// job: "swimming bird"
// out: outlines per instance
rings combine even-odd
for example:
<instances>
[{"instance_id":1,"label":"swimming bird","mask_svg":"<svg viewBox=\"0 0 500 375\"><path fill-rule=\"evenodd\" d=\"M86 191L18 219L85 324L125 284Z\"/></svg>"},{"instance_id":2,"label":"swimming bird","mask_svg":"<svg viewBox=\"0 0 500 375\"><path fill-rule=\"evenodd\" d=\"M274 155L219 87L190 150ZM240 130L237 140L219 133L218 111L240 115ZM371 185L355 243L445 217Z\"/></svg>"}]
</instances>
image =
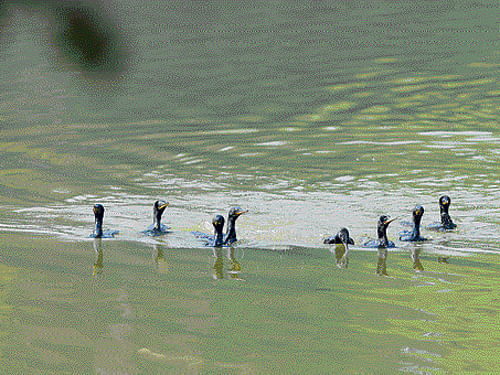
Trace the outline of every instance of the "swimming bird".
<instances>
[{"instance_id":1,"label":"swimming bird","mask_svg":"<svg viewBox=\"0 0 500 375\"><path fill-rule=\"evenodd\" d=\"M212 224L214 228L214 238L213 242L210 246L217 247L222 247L224 240L223 229L225 220L223 216L221 215L216 215L212 220Z\"/></svg>"},{"instance_id":2,"label":"swimming bird","mask_svg":"<svg viewBox=\"0 0 500 375\"><path fill-rule=\"evenodd\" d=\"M349 232L347 228L341 228L338 233L327 238L323 240L323 244L336 244L335 249L336 265L340 268L347 268L348 264L348 260L349 244L354 245L354 240L350 237Z\"/></svg>"},{"instance_id":3,"label":"swimming bird","mask_svg":"<svg viewBox=\"0 0 500 375\"><path fill-rule=\"evenodd\" d=\"M238 207L233 207L229 210L227 224L226 233L224 241L224 244L229 245L230 245L237 241L235 225L236 221L240 215L241 215L248 212L248 210L243 210L241 207L237 206Z\"/></svg>"},{"instance_id":4,"label":"swimming bird","mask_svg":"<svg viewBox=\"0 0 500 375\"><path fill-rule=\"evenodd\" d=\"M120 232L116 230L111 230L103 231L102 227L105 209L104 209L103 205L99 204L95 204L93 208L94 213L95 217L95 228L94 233L91 234L90 237L97 238L111 238L116 234Z\"/></svg>"},{"instance_id":5,"label":"swimming bird","mask_svg":"<svg viewBox=\"0 0 500 375\"><path fill-rule=\"evenodd\" d=\"M395 244L391 241L388 240L387 235L387 228L389 224L393 221L397 219L397 217L392 219L386 215L382 215L379 219L377 225L377 231L378 239L374 240L370 240L364 243L362 247L379 248L390 248L395 247Z\"/></svg>"},{"instance_id":6,"label":"swimming bird","mask_svg":"<svg viewBox=\"0 0 500 375\"><path fill-rule=\"evenodd\" d=\"M413 229L410 231L405 231L401 232L400 239L402 241L423 241L428 240L420 235L420 225L422 217L425 211L423 207L419 205L416 205L412 212L413 220Z\"/></svg>"},{"instance_id":7,"label":"swimming bird","mask_svg":"<svg viewBox=\"0 0 500 375\"><path fill-rule=\"evenodd\" d=\"M426 227L427 229L440 231L449 230L455 229L458 225L454 224L448 212L451 202L450 196L444 195L439 198L440 216L440 222L436 222L432 223Z\"/></svg>"},{"instance_id":8,"label":"swimming bird","mask_svg":"<svg viewBox=\"0 0 500 375\"><path fill-rule=\"evenodd\" d=\"M160 200L156 200L153 206L153 224L148 227L143 233L150 236L159 236L168 233L169 227L161 223L162 214L166 208L170 203Z\"/></svg>"},{"instance_id":9,"label":"swimming bird","mask_svg":"<svg viewBox=\"0 0 500 375\"><path fill-rule=\"evenodd\" d=\"M344 244L347 249L348 245L349 244L354 245L354 241L350 236L349 232L347 228L341 228L338 233L327 238L323 240L324 245L325 244Z\"/></svg>"},{"instance_id":10,"label":"swimming bird","mask_svg":"<svg viewBox=\"0 0 500 375\"><path fill-rule=\"evenodd\" d=\"M248 210L244 210L240 206L236 207L233 207L229 210L227 223L226 234L223 238L222 244L225 245L230 246L237 241L235 223L238 217L243 214L248 212ZM208 242L207 246L213 246L210 244L215 242L215 236L201 232L196 231L191 233L198 238L206 239Z\"/></svg>"}]
</instances>

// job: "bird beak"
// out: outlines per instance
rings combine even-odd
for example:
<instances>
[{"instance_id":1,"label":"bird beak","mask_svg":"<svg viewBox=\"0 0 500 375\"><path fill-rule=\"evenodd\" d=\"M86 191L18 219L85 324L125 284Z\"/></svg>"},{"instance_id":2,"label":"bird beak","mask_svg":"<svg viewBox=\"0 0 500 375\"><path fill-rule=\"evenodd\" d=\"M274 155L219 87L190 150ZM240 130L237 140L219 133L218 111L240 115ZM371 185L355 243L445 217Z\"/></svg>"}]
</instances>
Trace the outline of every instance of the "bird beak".
<instances>
[{"instance_id":1,"label":"bird beak","mask_svg":"<svg viewBox=\"0 0 500 375\"><path fill-rule=\"evenodd\" d=\"M158 207L159 210L162 210L166 208L169 204L167 201L166 203Z\"/></svg>"},{"instance_id":2,"label":"bird beak","mask_svg":"<svg viewBox=\"0 0 500 375\"><path fill-rule=\"evenodd\" d=\"M248 212L248 210L244 210L236 212L236 215L239 216Z\"/></svg>"},{"instance_id":3,"label":"bird beak","mask_svg":"<svg viewBox=\"0 0 500 375\"><path fill-rule=\"evenodd\" d=\"M388 220L385 221L384 224L387 225L392 222L398 219L399 219L399 217L396 217L392 218Z\"/></svg>"}]
</instances>

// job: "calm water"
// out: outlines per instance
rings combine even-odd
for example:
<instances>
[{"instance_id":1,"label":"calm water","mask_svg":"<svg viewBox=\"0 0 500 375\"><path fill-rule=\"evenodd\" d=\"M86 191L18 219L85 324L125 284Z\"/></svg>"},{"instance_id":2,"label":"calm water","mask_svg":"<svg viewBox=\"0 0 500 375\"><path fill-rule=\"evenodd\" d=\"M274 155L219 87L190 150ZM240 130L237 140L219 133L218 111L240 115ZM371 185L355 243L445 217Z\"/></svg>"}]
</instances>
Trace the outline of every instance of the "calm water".
<instances>
[{"instance_id":1,"label":"calm water","mask_svg":"<svg viewBox=\"0 0 500 375\"><path fill-rule=\"evenodd\" d=\"M420 373L498 372L498 300L500 173L498 1L347 2L319 1L312 2L161 2L109 1L105 10L118 29L129 66L120 78L111 81L84 74L53 51L50 18L42 9L10 7L0 37L0 310L0 373L96 373L100 374L185 373ZM415 203L425 206L424 225L439 219L437 199L444 192L452 197L451 214L459 229L453 233L423 233L433 240L419 245L397 243L386 259L388 278L375 275L379 254L353 247L348 270L339 270L329 249L320 239L347 225L357 243L374 236L377 217L383 213L408 218ZM210 217L237 204L250 211L238 220L239 246L218 254L204 247L188 233L193 230L211 231ZM152 202L159 197L171 202L163 218L174 232L157 240L139 235L151 220ZM94 242L86 237L92 231L94 202L106 205L105 227L121 230L117 239ZM401 227L397 221L389 227L389 237L396 240ZM409 254L418 254L424 270L418 271ZM448 264L436 262L438 256L451 256Z\"/></svg>"}]
</instances>

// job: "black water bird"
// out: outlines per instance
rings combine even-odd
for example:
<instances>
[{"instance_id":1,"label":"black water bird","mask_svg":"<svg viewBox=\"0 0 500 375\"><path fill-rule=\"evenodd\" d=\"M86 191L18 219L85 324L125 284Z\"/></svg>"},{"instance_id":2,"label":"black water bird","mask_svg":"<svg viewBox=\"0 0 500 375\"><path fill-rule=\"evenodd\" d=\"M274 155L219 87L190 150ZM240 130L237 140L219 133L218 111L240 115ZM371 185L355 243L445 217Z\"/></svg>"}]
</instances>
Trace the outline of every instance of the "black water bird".
<instances>
[{"instance_id":1,"label":"black water bird","mask_svg":"<svg viewBox=\"0 0 500 375\"><path fill-rule=\"evenodd\" d=\"M379 218L377 225L377 234L378 238L375 240L370 240L364 243L362 247L379 248L390 248L395 247L395 244L391 241L388 240L387 235L387 229L389 224L393 221L397 219L397 217L391 219L389 216L383 215Z\"/></svg>"},{"instance_id":2,"label":"black water bird","mask_svg":"<svg viewBox=\"0 0 500 375\"><path fill-rule=\"evenodd\" d=\"M440 216L440 222L435 222L431 224L426 227L427 229L440 231L451 230L455 229L457 226L452 220L449 214L449 209L451 202L450 196L444 195L439 198Z\"/></svg>"},{"instance_id":3,"label":"black water bird","mask_svg":"<svg viewBox=\"0 0 500 375\"><path fill-rule=\"evenodd\" d=\"M222 247L224 243L224 239L223 230L225 220L223 216L221 215L216 215L212 220L212 224L214 228L214 239L211 245L211 246L216 247Z\"/></svg>"},{"instance_id":4,"label":"black water bird","mask_svg":"<svg viewBox=\"0 0 500 375\"><path fill-rule=\"evenodd\" d=\"M425 211L423 207L419 205L416 205L412 212L413 224L413 229L410 231L405 231L401 233L400 238L401 241L423 241L428 240L420 235L420 225L422 217Z\"/></svg>"},{"instance_id":5,"label":"black water bird","mask_svg":"<svg viewBox=\"0 0 500 375\"><path fill-rule=\"evenodd\" d=\"M237 207L233 207L229 210L227 224L226 233L224 241L225 246L226 245L230 245L237 241L235 223L239 216L243 214L248 212L248 210L244 210L240 207L239 206Z\"/></svg>"},{"instance_id":6,"label":"black water bird","mask_svg":"<svg viewBox=\"0 0 500 375\"><path fill-rule=\"evenodd\" d=\"M349 232L347 228L341 228L338 233L327 238L323 240L324 245L325 244L343 244L347 248L349 244L354 245L354 241L350 236Z\"/></svg>"},{"instance_id":7,"label":"black water bird","mask_svg":"<svg viewBox=\"0 0 500 375\"><path fill-rule=\"evenodd\" d=\"M157 200L153 206L153 224L148 227L143 233L150 236L159 236L168 233L169 227L161 223L162 215L169 203L161 200Z\"/></svg>"},{"instance_id":8,"label":"black water bird","mask_svg":"<svg viewBox=\"0 0 500 375\"><path fill-rule=\"evenodd\" d=\"M235 224L238 217L249 211L244 210L240 207L232 207L229 211L228 216L226 232L225 237L223 234L222 244L226 246L230 246L237 241L236 230ZM215 243L216 236L196 231L191 233L198 238L201 238L207 241L206 246L212 246L213 243ZM220 214L216 216L221 216Z\"/></svg>"},{"instance_id":9,"label":"black water bird","mask_svg":"<svg viewBox=\"0 0 500 375\"><path fill-rule=\"evenodd\" d=\"M97 238L111 238L116 234L120 232L116 230L111 230L103 231L102 224L103 226L103 221L105 209L104 208L101 204L95 204L93 208L93 210L95 217L95 228L94 233L90 235L90 237Z\"/></svg>"},{"instance_id":10,"label":"black water bird","mask_svg":"<svg viewBox=\"0 0 500 375\"><path fill-rule=\"evenodd\" d=\"M348 264L348 260L349 244L354 245L354 240L350 237L349 232L347 228L341 228L338 233L327 238L323 240L323 244L336 244L335 249L336 265L340 268L347 268Z\"/></svg>"}]
</instances>

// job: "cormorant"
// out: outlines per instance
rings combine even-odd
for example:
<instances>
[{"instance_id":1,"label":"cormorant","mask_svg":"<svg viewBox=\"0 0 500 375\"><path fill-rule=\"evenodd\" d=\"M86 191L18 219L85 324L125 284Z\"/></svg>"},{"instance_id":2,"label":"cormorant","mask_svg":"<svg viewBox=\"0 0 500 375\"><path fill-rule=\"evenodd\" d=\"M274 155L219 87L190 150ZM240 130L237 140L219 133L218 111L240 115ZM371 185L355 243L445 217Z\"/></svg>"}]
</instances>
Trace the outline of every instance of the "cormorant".
<instances>
[{"instance_id":1,"label":"cormorant","mask_svg":"<svg viewBox=\"0 0 500 375\"><path fill-rule=\"evenodd\" d=\"M454 224L448 212L451 201L450 196L444 195L439 198L440 216L440 222L435 222L427 226L426 228L432 230L436 230L440 231L449 230L455 229L458 225Z\"/></svg>"},{"instance_id":2,"label":"cormorant","mask_svg":"<svg viewBox=\"0 0 500 375\"><path fill-rule=\"evenodd\" d=\"M412 210L413 222L413 229L410 231L403 231L400 236L400 241L424 241L428 239L420 236L420 226L421 220L425 210L422 206L418 205Z\"/></svg>"},{"instance_id":3,"label":"cormorant","mask_svg":"<svg viewBox=\"0 0 500 375\"><path fill-rule=\"evenodd\" d=\"M90 237L97 238L110 238L114 237L115 233L116 234L120 232L116 230L111 230L103 231L102 227L105 209L104 208L101 204L95 204L93 208L94 213L95 217L95 228L94 233L90 235Z\"/></svg>"},{"instance_id":4,"label":"cormorant","mask_svg":"<svg viewBox=\"0 0 500 375\"><path fill-rule=\"evenodd\" d=\"M148 227L143 233L150 236L159 236L168 233L169 228L167 225L161 224L161 218L164 211L169 204L169 203L161 200L157 200L153 206L153 224Z\"/></svg>"},{"instance_id":5,"label":"cormorant","mask_svg":"<svg viewBox=\"0 0 500 375\"><path fill-rule=\"evenodd\" d=\"M325 244L336 244L335 250L336 264L339 268L347 268L348 264L348 260L349 244L354 245L354 240L350 237L349 232L347 228L341 228L338 233L327 238L322 242Z\"/></svg>"},{"instance_id":6,"label":"cormorant","mask_svg":"<svg viewBox=\"0 0 500 375\"><path fill-rule=\"evenodd\" d=\"M206 244L215 247L222 247L224 240L223 229L225 220L223 216L221 215L217 215L213 218L212 223L214 227L214 239L212 244Z\"/></svg>"},{"instance_id":7,"label":"cormorant","mask_svg":"<svg viewBox=\"0 0 500 375\"><path fill-rule=\"evenodd\" d=\"M383 215L379 219L377 225L377 231L378 239L374 240L370 240L364 243L362 247L381 248L390 248L395 247L395 244L391 241L388 240L386 231L389 224L393 221L397 219L397 217L391 219L389 216Z\"/></svg>"},{"instance_id":8,"label":"cormorant","mask_svg":"<svg viewBox=\"0 0 500 375\"><path fill-rule=\"evenodd\" d=\"M228 217L226 232L224 243L226 245L230 245L237 241L235 226L235 223L238 217L243 214L247 212L248 212L248 210L244 210L240 207L239 206L237 207L233 207L229 210Z\"/></svg>"},{"instance_id":9,"label":"cormorant","mask_svg":"<svg viewBox=\"0 0 500 375\"><path fill-rule=\"evenodd\" d=\"M344 244L347 249L348 245L349 244L354 245L354 241L350 236L349 232L347 228L341 228L339 232L338 233L327 238L323 240L324 245L325 244Z\"/></svg>"},{"instance_id":10,"label":"cormorant","mask_svg":"<svg viewBox=\"0 0 500 375\"><path fill-rule=\"evenodd\" d=\"M232 207L229 211L228 215L228 219L226 231L226 235L223 237L222 244L225 245L230 246L237 241L235 226L235 223L238 217L249 211L244 210L240 207ZM212 243L215 243L215 236L201 232L196 231L191 233L199 238L207 240L208 242L207 246L211 246ZM224 220L222 224L224 226ZM216 215L222 217L221 215Z\"/></svg>"}]
</instances>

